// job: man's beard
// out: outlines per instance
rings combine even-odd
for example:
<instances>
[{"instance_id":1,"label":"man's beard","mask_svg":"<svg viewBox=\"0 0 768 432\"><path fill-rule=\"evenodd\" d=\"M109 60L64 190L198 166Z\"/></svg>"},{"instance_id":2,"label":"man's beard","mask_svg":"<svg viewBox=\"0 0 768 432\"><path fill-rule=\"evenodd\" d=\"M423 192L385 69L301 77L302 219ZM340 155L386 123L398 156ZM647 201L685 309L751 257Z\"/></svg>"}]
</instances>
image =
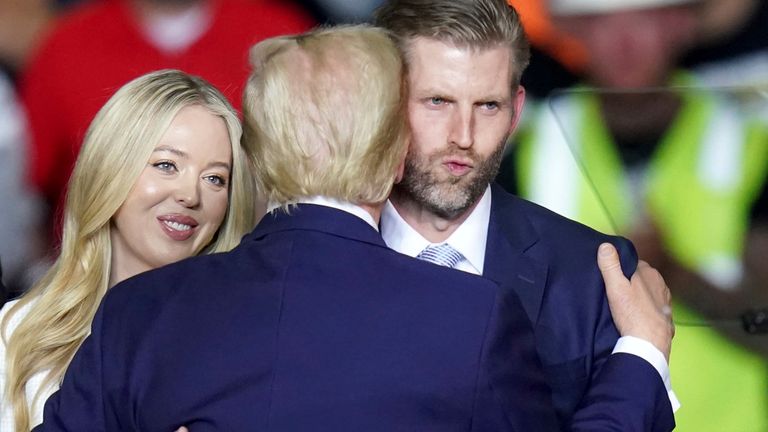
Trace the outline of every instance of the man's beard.
<instances>
[{"instance_id":1,"label":"man's beard","mask_svg":"<svg viewBox=\"0 0 768 432\"><path fill-rule=\"evenodd\" d=\"M445 220L454 220L475 204L482 195L490 183L497 175L505 146L502 142L494 152L485 159L481 158L473 149L465 150L454 148L428 156L411 150L406 158L404 174L401 182L395 186L396 192L405 198L418 204L430 212ZM454 155L470 158L473 162L472 171L466 175L457 177L444 172L439 161L450 155Z\"/></svg>"}]
</instances>

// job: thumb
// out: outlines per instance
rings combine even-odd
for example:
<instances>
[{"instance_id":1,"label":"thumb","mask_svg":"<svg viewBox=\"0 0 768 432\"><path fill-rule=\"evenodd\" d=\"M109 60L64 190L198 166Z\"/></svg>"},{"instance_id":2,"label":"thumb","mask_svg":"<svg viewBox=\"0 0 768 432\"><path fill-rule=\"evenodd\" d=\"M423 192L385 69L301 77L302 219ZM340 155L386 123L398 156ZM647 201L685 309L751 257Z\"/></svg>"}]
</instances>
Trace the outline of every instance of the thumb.
<instances>
[{"instance_id":1,"label":"thumb","mask_svg":"<svg viewBox=\"0 0 768 432\"><path fill-rule=\"evenodd\" d=\"M611 243L604 243L599 246L597 259L598 263L598 266L601 272L608 291L627 285L629 282L622 272L620 259L616 249Z\"/></svg>"}]
</instances>

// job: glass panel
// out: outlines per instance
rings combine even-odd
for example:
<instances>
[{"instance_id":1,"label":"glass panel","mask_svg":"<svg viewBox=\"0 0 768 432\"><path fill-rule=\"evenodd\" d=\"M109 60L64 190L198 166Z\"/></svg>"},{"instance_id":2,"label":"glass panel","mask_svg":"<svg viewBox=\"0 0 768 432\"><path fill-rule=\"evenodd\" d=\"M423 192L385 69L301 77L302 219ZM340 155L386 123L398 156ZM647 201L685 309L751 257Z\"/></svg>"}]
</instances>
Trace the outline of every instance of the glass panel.
<instances>
[{"instance_id":1,"label":"glass panel","mask_svg":"<svg viewBox=\"0 0 768 432\"><path fill-rule=\"evenodd\" d=\"M678 414L680 430L757 431L768 430L768 266L768 88L707 88L685 87L625 92L583 88L560 92L526 112L512 151L513 159L506 159L500 178L511 178L503 171L512 169L517 194L604 232L625 236L634 242L640 257L661 271L673 294L676 329L671 358L673 385L684 406Z\"/></svg>"}]
</instances>

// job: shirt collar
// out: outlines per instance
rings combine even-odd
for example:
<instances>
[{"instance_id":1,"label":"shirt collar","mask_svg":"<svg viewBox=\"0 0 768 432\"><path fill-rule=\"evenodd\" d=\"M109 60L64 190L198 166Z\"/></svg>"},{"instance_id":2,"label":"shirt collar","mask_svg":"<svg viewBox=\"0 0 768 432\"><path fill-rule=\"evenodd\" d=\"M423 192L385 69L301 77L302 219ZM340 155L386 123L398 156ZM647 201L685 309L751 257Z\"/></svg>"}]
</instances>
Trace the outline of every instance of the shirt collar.
<instances>
[{"instance_id":1,"label":"shirt collar","mask_svg":"<svg viewBox=\"0 0 768 432\"><path fill-rule=\"evenodd\" d=\"M332 198L321 196L313 196L311 197L304 197L297 200L296 204L309 204L325 206L341 210L354 215L362 219L378 232L379 228L371 214L361 207L346 201L342 201ZM270 203L268 209L269 212L281 206L280 204Z\"/></svg>"},{"instance_id":2,"label":"shirt collar","mask_svg":"<svg viewBox=\"0 0 768 432\"><path fill-rule=\"evenodd\" d=\"M484 263L487 236L491 209L491 189L489 185L478 203L464 222L444 241L462 254L473 268L481 275ZM409 225L399 214L391 202L387 201L383 210L381 218L381 234L386 244L391 248L401 253L415 257L431 243Z\"/></svg>"}]
</instances>

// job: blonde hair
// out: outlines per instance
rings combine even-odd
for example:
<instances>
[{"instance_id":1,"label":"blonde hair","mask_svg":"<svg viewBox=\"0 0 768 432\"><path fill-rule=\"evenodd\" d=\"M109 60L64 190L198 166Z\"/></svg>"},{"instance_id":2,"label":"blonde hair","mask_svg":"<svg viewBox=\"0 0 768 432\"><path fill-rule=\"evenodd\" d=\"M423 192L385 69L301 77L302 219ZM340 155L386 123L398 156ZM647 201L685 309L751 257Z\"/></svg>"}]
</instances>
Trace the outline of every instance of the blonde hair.
<instances>
[{"instance_id":1,"label":"blonde hair","mask_svg":"<svg viewBox=\"0 0 768 432\"><path fill-rule=\"evenodd\" d=\"M223 119L227 128L232 149L233 167L231 174L227 214L213 241L205 247L204 252L226 251L234 247L255 222L255 195L252 177L252 162L240 145L241 127L236 113L221 93L202 79L174 70L164 70L147 74L130 82L117 91L96 116L88 130L68 187L60 255L47 273L8 313L0 326L3 339L12 316L26 305L32 303L29 313L7 339L7 402L12 404L16 431L29 431L31 424L29 405L24 389L31 377L40 371L48 371L40 390L60 381L74 354L88 334L97 308L108 287L111 269L110 220L125 200L145 166L154 148L178 112L186 106L199 105Z\"/></svg>"},{"instance_id":2,"label":"blonde hair","mask_svg":"<svg viewBox=\"0 0 768 432\"><path fill-rule=\"evenodd\" d=\"M403 97L404 86L401 74L402 64L397 50L386 31L371 26L357 25L313 30L302 35L272 38L255 45L251 51L252 72L247 83L244 99L244 144L252 148L255 159L257 183L270 202L286 206L299 198L320 195L359 204L382 203L388 196L407 145L408 135Z\"/></svg>"},{"instance_id":3,"label":"blonde hair","mask_svg":"<svg viewBox=\"0 0 768 432\"><path fill-rule=\"evenodd\" d=\"M375 24L391 31L407 63L409 59L410 45L415 38L422 37L476 50L482 50L498 46L507 46L511 53L511 84L514 89L519 85L522 73L528 64L530 56L530 47L518 14L515 9L504 0L389 0L375 12Z\"/></svg>"}]
</instances>

